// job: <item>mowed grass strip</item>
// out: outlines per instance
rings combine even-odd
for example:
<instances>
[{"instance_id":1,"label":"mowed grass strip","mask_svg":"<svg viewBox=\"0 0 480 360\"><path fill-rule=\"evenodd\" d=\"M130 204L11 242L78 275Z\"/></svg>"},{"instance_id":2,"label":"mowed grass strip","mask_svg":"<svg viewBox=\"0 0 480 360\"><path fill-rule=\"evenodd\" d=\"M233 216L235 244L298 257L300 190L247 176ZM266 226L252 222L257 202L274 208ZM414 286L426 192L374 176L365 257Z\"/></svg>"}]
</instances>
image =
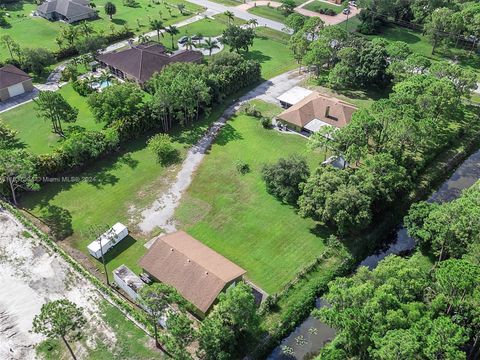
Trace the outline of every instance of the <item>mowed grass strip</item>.
<instances>
[{"instance_id":1,"label":"mowed grass strip","mask_svg":"<svg viewBox=\"0 0 480 360\"><path fill-rule=\"evenodd\" d=\"M280 9L269 6L256 6L249 9L248 8L248 12L253 14L259 16L283 23L285 21L286 17L284 14Z\"/></svg>"},{"instance_id":2,"label":"mowed grass strip","mask_svg":"<svg viewBox=\"0 0 480 360\"><path fill-rule=\"evenodd\" d=\"M316 226L312 220L301 218L291 206L285 205L266 192L265 184L261 176L261 168L266 163L272 163L283 157L295 154L307 156L312 169L324 158L321 154L313 154L307 150L305 139L295 135L287 135L263 128L257 119L244 115L238 115L227 123L199 169L176 214L176 218L190 234L247 270L247 277L270 293L277 291L287 282L292 279L299 270L321 253L324 248L323 239L313 234L312 229ZM240 161L250 165L251 172L242 176L236 169L236 164Z\"/></svg>"},{"instance_id":3,"label":"mowed grass strip","mask_svg":"<svg viewBox=\"0 0 480 360\"><path fill-rule=\"evenodd\" d=\"M183 20L203 10L200 6L181 0L172 0L162 1L156 4L150 0L136 0L137 5L133 7L125 6L122 0L109 0L116 5L116 11L112 21L105 15L104 6L108 0L94 0L100 19L88 21L95 31L110 34L113 28L116 32L126 26L137 34L150 31L150 19L162 20L166 26ZM40 17L32 17L31 13L36 10L37 6L34 2L21 1L5 5L5 10L11 15L7 19L11 27L1 29L2 35L9 35L22 47L28 47L32 48L41 47L53 50L58 49L55 39L61 32L62 28L70 26L80 26L76 24L69 25L58 21L52 22ZM179 3L185 5L185 10L183 16L176 7ZM1 51L0 61L9 57L8 51Z\"/></svg>"},{"instance_id":4,"label":"mowed grass strip","mask_svg":"<svg viewBox=\"0 0 480 360\"><path fill-rule=\"evenodd\" d=\"M315 1L309 3L303 6L303 8L312 11L317 12L321 9L328 9L332 10L337 14L341 13L343 9L343 6L339 6L322 1L315 0Z\"/></svg>"},{"instance_id":5,"label":"mowed grass strip","mask_svg":"<svg viewBox=\"0 0 480 360\"><path fill-rule=\"evenodd\" d=\"M52 132L52 127L51 122L38 117L35 108L34 102L30 102L0 114L0 119L4 121L10 128L17 131L17 135L23 147L37 154L49 153L60 144L60 137ZM66 100L71 105L79 110L77 122L68 124L62 124L64 130L71 126L79 126L89 130L100 130L104 125L95 121L92 114L87 104L85 97L82 97L75 92L70 83L60 89L59 92Z\"/></svg>"},{"instance_id":6,"label":"mowed grass strip","mask_svg":"<svg viewBox=\"0 0 480 360\"><path fill-rule=\"evenodd\" d=\"M255 31L257 35L249 52L241 52L246 58L256 60L262 65L262 78L268 79L298 67L291 52L288 48L288 43L289 35L269 28L257 27ZM225 15L221 14L212 19L206 18L183 27L179 28L180 33L174 37L174 46L177 47L178 40L183 36L201 35L205 37L214 37L221 36L223 31L227 28L229 22ZM161 41L166 46L171 48L171 37L166 33ZM241 25L246 22L241 19L235 18L233 23L236 25ZM227 46L223 51L231 51ZM152 39L156 40L156 36ZM207 61L209 57L205 57Z\"/></svg>"}]
</instances>

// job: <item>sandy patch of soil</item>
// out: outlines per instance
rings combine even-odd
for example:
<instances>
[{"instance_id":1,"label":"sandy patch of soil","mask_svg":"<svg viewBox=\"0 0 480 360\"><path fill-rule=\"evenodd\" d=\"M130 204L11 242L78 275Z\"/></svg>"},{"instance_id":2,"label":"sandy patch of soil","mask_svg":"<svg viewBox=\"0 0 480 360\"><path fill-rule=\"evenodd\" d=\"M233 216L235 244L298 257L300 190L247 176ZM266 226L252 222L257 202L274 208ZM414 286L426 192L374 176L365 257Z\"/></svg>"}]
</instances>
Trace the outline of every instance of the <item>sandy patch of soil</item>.
<instances>
[{"instance_id":1,"label":"sandy patch of soil","mask_svg":"<svg viewBox=\"0 0 480 360\"><path fill-rule=\"evenodd\" d=\"M31 237L24 227L9 213L3 210L0 213L0 282L2 289L0 293L0 359L35 359L35 345L45 339L41 335L30 332L34 316L40 313L41 306L48 301L57 299L66 298L84 308L84 314L87 318L90 329L84 332L87 336L84 343L89 347L94 347L99 336L106 342L113 345L116 341L115 334L108 327L99 315L99 310L97 305L102 299L93 285L73 272L66 262L58 254L52 254L36 237ZM87 349L77 344L77 353L80 360L87 353Z\"/></svg>"}]
</instances>

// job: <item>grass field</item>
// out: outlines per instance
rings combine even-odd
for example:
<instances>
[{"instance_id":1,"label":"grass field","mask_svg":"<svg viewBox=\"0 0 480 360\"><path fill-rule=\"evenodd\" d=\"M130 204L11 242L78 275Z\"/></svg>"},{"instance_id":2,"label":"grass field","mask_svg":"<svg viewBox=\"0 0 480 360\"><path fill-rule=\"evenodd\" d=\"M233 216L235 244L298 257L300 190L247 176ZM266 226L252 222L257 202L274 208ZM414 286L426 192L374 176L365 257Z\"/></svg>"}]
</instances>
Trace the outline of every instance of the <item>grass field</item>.
<instances>
[{"instance_id":1,"label":"grass field","mask_svg":"<svg viewBox=\"0 0 480 360\"><path fill-rule=\"evenodd\" d=\"M10 127L18 132L17 136L24 147L37 154L48 153L58 146L60 137L52 132L52 128L51 123L37 117L35 109L34 102L30 102L0 114L0 119L4 121ZM59 91L70 105L78 108L79 112L77 122L70 124L63 124L64 130L71 126L80 126L90 130L100 130L104 125L96 122L86 102L86 98L82 97L75 92L70 83L60 89Z\"/></svg>"},{"instance_id":2,"label":"grass field","mask_svg":"<svg viewBox=\"0 0 480 360\"><path fill-rule=\"evenodd\" d=\"M104 12L104 6L107 0L97 0L95 2L100 18L90 22L96 32L103 32L107 34L111 33L111 26L117 31L126 25L136 33L144 33L150 31L149 26L149 19L162 19L165 25L173 24L189 17L195 13L201 11L201 7L181 0L169 0L156 4L149 0L136 0L138 7L126 7L121 0L110 0L116 5L117 11L111 22ZM22 47L41 47L49 49L58 49L55 40L63 27L79 25L70 25L60 22L51 22L43 18L29 16L37 7L36 3L32 1L22 1L17 3L9 4L4 5L7 12L11 15L8 19L10 27L1 29L1 33L9 35ZM176 7L177 3L186 5L186 12L183 16ZM2 50L0 54L0 61L10 56L7 51Z\"/></svg>"},{"instance_id":3,"label":"grass field","mask_svg":"<svg viewBox=\"0 0 480 360\"><path fill-rule=\"evenodd\" d=\"M285 21L286 17L283 13L282 11L277 8L275 8L267 6L257 6L249 9L248 12L259 16L283 23Z\"/></svg>"},{"instance_id":4,"label":"grass field","mask_svg":"<svg viewBox=\"0 0 480 360\"><path fill-rule=\"evenodd\" d=\"M290 50L287 47L289 35L278 31L267 28L260 27L256 29L257 36L254 42L248 53L242 52L247 58L259 61L262 67L262 75L265 80L295 68L297 65ZM174 44L176 45L180 37L187 35L201 35L205 37L213 37L220 36L224 30L228 25L228 20L222 13L213 19L203 19L179 29L180 33L174 37ZM171 37L167 35L160 41L168 47L171 47ZM234 23L238 25L245 23L245 21L235 18ZM230 51L228 49L223 51Z\"/></svg>"},{"instance_id":5,"label":"grass field","mask_svg":"<svg viewBox=\"0 0 480 360\"><path fill-rule=\"evenodd\" d=\"M141 138L124 146L121 152L98 161L80 172L71 175L81 177L90 181L43 183L40 192L27 193L22 196L21 203L23 207L55 230L66 234L65 242L71 247L86 254L88 244L93 240L89 230L93 226L112 225L116 222L120 221L129 227L130 235L110 252L106 256L108 270L112 271L121 264L125 264L135 271L140 271L137 262L146 250L143 245L155 234L140 234L135 225L141 210L153 202L176 174L176 166L163 167L157 162L155 157L146 147L146 138ZM171 135L176 146L183 156L188 148L198 140L213 120L216 120L227 104L214 108L210 116L188 128L177 128ZM93 258L85 255L87 259L100 269L101 263Z\"/></svg>"},{"instance_id":6,"label":"grass field","mask_svg":"<svg viewBox=\"0 0 480 360\"><path fill-rule=\"evenodd\" d=\"M319 12L319 9L328 9L332 10L337 14L341 13L343 9L343 6L339 6L322 1L320 1L316 0L302 7L310 11Z\"/></svg>"},{"instance_id":7,"label":"grass field","mask_svg":"<svg viewBox=\"0 0 480 360\"><path fill-rule=\"evenodd\" d=\"M311 165L315 166L323 159L322 155L308 152L305 139L296 135L285 135L272 130L265 130L257 119L243 115L239 115L229 121L217 139L210 153L199 168L193 181L176 213L176 218L189 233L247 270L247 277L270 293L278 290L289 280L307 263L320 254L324 247L323 241L311 231L316 226L312 220L300 218L292 207L283 204L267 193L260 173L263 164L274 162L280 158L293 154L307 155ZM236 171L235 164L239 161L247 163L251 169L250 173L242 175ZM271 109L271 105L267 107L260 105L259 110Z\"/></svg>"}]
</instances>

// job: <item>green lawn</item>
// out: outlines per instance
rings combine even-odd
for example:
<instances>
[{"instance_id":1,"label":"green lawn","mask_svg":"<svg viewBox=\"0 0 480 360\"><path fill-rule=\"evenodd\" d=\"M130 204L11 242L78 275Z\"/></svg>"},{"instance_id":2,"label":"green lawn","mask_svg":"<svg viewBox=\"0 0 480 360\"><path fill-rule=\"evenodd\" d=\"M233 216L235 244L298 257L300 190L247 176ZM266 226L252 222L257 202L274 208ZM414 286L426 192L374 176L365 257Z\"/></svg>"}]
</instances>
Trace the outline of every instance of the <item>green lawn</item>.
<instances>
[{"instance_id":1,"label":"green lawn","mask_svg":"<svg viewBox=\"0 0 480 360\"><path fill-rule=\"evenodd\" d=\"M319 12L319 9L330 9L334 11L337 14L341 13L344 7L340 5L340 6L321 1L316 0L302 7L310 11Z\"/></svg>"},{"instance_id":2,"label":"green lawn","mask_svg":"<svg viewBox=\"0 0 480 360\"><path fill-rule=\"evenodd\" d=\"M296 63L291 52L287 47L289 35L269 28L257 27L256 32L257 36L253 44L248 53L244 53L247 58L259 61L262 67L262 75L265 80L297 67ZM228 20L222 13L213 19L203 19L179 29L180 33L174 37L174 44L176 45L180 37L187 35L201 35L205 37L213 37L220 36L224 30L228 25ZM171 37L167 35L161 41L166 47L171 47ZM237 26L246 22L235 17L234 22ZM223 51L230 51L228 49Z\"/></svg>"},{"instance_id":3,"label":"green lawn","mask_svg":"<svg viewBox=\"0 0 480 360\"><path fill-rule=\"evenodd\" d=\"M120 221L129 227L130 235L110 252L106 256L109 272L122 264L126 264L134 271L140 271L136 261L145 253L144 243L155 234L141 234L135 226L142 209L151 205L176 174L176 166L164 167L159 164L153 154L146 147L146 138L142 138L125 145L121 152L98 161L81 172L72 175L90 181L43 183L40 191L23 194L21 201L21 205L59 233L63 233L67 236L63 241L75 249L87 254L87 245L93 240L88 232L92 226L105 225L112 225L116 222ZM195 143L228 104L227 103L214 109L209 117L188 128L177 128L172 134L175 145L181 152L183 156L188 148ZM100 269L101 263L88 255L88 259Z\"/></svg>"},{"instance_id":4,"label":"green lawn","mask_svg":"<svg viewBox=\"0 0 480 360\"><path fill-rule=\"evenodd\" d=\"M255 6L257 7L249 8L248 12L259 16L283 23L285 21L286 17L283 13L282 11L277 8L275 8L267 6Z\"/></svg>"},{"instance_id":5,"label":"green lawn","mask_svg":"<svg viewBox=\"0 0 480 360\"><path fill-rule=\"evenodd\" d=\"M59 136L52 132L51 123L37 117L33 101L25 104L0 114L0 118L13 129L18 132L17 136L22 144L28 149L37 154L48 153L53 149L59 145ZM70 83L58 90L65 98L69 104L79 109L79 113L77 122L71 125L80 126L90 130L97 130L101 129L103 125L94 121L93 116L86 102L86 98L82 97L75 92ZM70 124L64 125L64 130L70 126Z\"/></svg>"},{"instance_id":6,"label":"green lawn","mask_svg":"<svg viewBox=\"0 0 480 360\"><path fill-rule=\"evenodd\" d=\"M323 240L311 231L316 226L312 220L300 218L292 207L283 204L267 193L260 172L263 164L273 162L294 153L307 156L312 167L316 166L324 157L320 154L313 154L307 150L305 138L295 135L285 135L272 130L265 130L257 119L240 114L229 121L218 137L210 152L198 170L192 184L185 195L176 213L176 217L186 231L247 270L247 277L270 293L277 291L299 271L303 266L321 253L324 248ZM239 161L247 163L251 169L250 173L242 175L237 172L235 165ZM264 106L260 103L259 109L266 114Z\"/></svg>"},{"instance_id":7,"label":"green lawn","mask_svg":"<svg viewBox=\"0 0 480 360\"><path fill-rule=\"evenodd\" d=\"M116 30L121 29L125 24L136 33L144 33L150 31L149 26L149 19L162 19L165 25L173 24L189 17L203 9L199 6L182 0L172 0L162 1L155 5L151 0L136 0L139 6L135 7L128 7L124 5L122 0L110 0L116 5L117 11L111 22L104 12L104 5L109 0L96 0L95 2L100 18L90 22L96 32L102 31L107 34L111 32L111 25ZM59 22L51 22L45 19L38 17L34 18L29 15L38 7L33 1L22 1L11 4L5 4L6 10L10 15L9 22L11 26L8 28L2 28L0 33L10 35L13 39L23 47L42 47L50 49L58 49L55 40L60 31L64 27L77 25L70 25ZM183 16L176 7L177 3L186 5L186 12ZM0 61L9 57L8 51L2 50L0 54ZM171 9L171 16L168 10Z\"/></svg>"}]
</instances>

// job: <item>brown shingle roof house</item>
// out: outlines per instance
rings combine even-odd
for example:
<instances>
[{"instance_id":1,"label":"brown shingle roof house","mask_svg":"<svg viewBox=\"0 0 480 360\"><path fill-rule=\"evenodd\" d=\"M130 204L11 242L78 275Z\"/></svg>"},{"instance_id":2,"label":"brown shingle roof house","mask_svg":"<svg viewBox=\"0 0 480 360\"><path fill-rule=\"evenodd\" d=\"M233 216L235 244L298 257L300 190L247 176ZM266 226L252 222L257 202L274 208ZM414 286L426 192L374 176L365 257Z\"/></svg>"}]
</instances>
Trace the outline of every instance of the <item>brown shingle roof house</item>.
<instances>
[{"instance_id":1,"label":"brown shingle roof house","mask_svg":"<svg viewBox=\"0 0 480 360\"><path fill-rule=\"evenodd\" d=\"M34 89L32 82L32 78L28 74L14 66L9 64L8 64L0 68L0 101L4 101L10 98L24 93L30 91Z\"/></svg>"},{"instance_id":2,"label":"brown shingle roof house","mask_svg":"<svg viewBox=\"0 0 480 360\"><path fill-rule=\"evenodd\" d=\"M317 132L322 126L329 125L339 128L343 127L349 123L353 114L358 109L353 105L342 100L324 95L317 92L312 93L277 116L277 119L293 127L298 131L303 130L310 132Z\"/></svg>"},{"instance_id":3,"label":"brown shingle roof house","mask_svg":"<svg viewBox=\"0 0 480 360\"><path fill-rule=\"evenodd\" d=\"M157 280L174 287L185 298L205 314L211 307L220 293L232 284L240 280L246 271L232 262L184 232L179 231L165 236L159 236L144 256L140 259L139 264L144 270Z\"/></svg>"},{"instance_id":4,"label":"brown shingle roof house","mask_svg":"<svg viewBox=\"0 0 480 360\"><path fill-rule=\"evenodd\" d=\"M181 50L176 52L171 55L165 53L165 49L162 45L156 44L146 44L134 46L124 51L107 53L97 56L97 60L104 66L108 67L112 73L121 78L135 81L140 84L142 84L151 78L155 72L159 72L168 64L176 62L191 62L200 63L203 57L202 52L190 50Z\"/></svg>"}]
</instances>

